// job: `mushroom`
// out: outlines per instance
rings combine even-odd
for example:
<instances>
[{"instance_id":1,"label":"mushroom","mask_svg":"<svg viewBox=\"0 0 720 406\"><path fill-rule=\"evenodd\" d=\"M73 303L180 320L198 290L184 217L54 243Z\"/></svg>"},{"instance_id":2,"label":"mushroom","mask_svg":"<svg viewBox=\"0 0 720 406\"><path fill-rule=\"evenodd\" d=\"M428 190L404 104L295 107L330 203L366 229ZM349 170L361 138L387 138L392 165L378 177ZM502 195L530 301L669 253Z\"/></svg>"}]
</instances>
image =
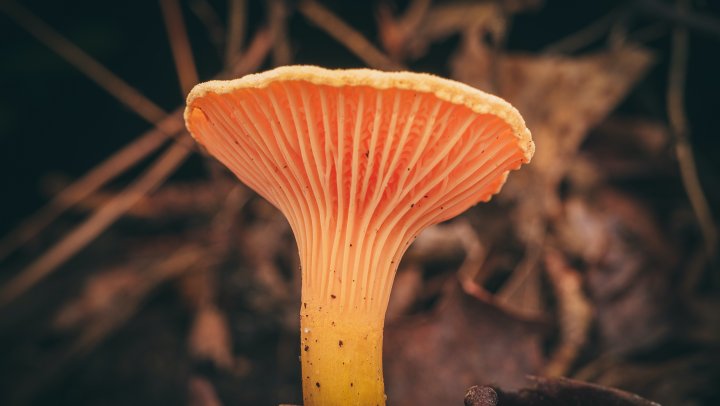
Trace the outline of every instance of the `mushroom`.
<instances>
[{"instance_id":1,"label":"mushroom","mask_svg":"<svg viewBox=\"0 0 720 406\"><path fill-rule=\"evenodd\" d=\"M301 316L301 356L304 405L385 405L382 365L382 341L385 312L398 263L411 242L424 228L454 217L480 201L486 201L502 187L509 172L529 161L535 149L530 134L520 114L506 101L457 82L426 74L403 72L383 72L365 69L331 70L310 66L287 66L229 81L211 81L197 85L189 94L185 114L186 125L196 140L240 179L279 209L288 219L297 242L302 269Z\"/></svg>"}]
</instances>

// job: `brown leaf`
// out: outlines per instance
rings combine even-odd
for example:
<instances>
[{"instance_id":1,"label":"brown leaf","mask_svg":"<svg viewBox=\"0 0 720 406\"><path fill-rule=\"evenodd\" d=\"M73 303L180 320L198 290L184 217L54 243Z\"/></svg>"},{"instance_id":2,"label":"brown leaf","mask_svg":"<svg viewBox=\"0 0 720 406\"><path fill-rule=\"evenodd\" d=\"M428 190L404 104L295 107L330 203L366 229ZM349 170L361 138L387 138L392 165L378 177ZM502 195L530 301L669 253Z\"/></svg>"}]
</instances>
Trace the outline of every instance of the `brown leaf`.
<instances>
[{"instance_id":1,"label":"brown leaf","mask_svg":"<svg viewBox=\"0 0 720 406\"><path fill-rule=\"evenodd\" d=\"M602 350L617 354L648 347L666 337L673 325L672 310L677 297L670 282L670 273L677 261L676 249L662 238L663 234L646 208L632 198L606 188L594 191L591 197L570 197L565 206L566 215L556 222L560 244L585 262L588 269L585 279L590 298L597 311L598 331Z\"/></svg>"},{"instance_id":2,"label":"brown leaf","mask_svg":"<svg viewBox=\"0 0 720 406\"><path fill-rule=\"evenodd\" d=\"M658 404L644 399L637 395L616 389L563 378L551 378L529 377L534 383L533 387L522 389L516 392L509 392L485 386L474 386L468 390L465 399L465 406L573 406L577 405L590 406L659 406Z\"/></svg>"},{"instance_id":3,"label":"brown leaf","mask_svg":"<svg viewBox=\"0 0 720 406\"><path fill-rule=\"evenodd\" d=\"M591 363L589 368L585 369L583 374L593 381L601 385L617 387L632 391L642 391L643 395L658 400L667 405L715 405L717 401L717 383L720 376L720 356L715 345L698 351L683 351L683 355L667 358L669 352L664 348L659 360L654 361L647 359L635 361L624 361L606 358L607 362Z\"/></svg>"},{"instance_id":4,"label":"brown leaf","mask_svg":"<svg viewBox=\"0 0 720 406\"><path fill-rule=\"evenodd\" d=\"M435 311L429 315L424 315L388 326L385 333L385 373L388 395L398 405L432 404L437 405L461 404L464 389L476 382L496 383L506 387L515 387L523 383L525 374L539 370L543 361L541 350L542 328L539 324L516 320L496 308L463 293L456 282L449 286Z\"/></svg>"}]
</instances>

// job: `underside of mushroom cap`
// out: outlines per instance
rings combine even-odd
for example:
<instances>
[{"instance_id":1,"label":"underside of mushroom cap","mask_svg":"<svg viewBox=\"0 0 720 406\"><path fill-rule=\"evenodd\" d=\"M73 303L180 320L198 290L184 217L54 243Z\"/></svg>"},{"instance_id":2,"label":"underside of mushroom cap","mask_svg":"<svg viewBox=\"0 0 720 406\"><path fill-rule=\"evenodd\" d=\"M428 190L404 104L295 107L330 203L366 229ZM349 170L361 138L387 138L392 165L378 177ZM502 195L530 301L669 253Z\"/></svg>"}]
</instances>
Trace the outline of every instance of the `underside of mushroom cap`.
<instances>
[{"instance_id":1,"label":"underside of mushroom cap","mask_svg":"<svg viewBox=\"0 0 720 406\"><path fill-rule=\"evenodd\" d=\"M392 271L410 241L425 227L455 216L480 201L486 201L502 187L509 172L528 162L534 151L534 144L520 114L507 102L460 83L425 74L402 72L389 73L370 70L330 70L307 66L290 66L229 81L213 81L197 85L189 95L185 117L187 126L197 141L248 185L279 208L288 218L297 238L303 265L329 272L351 272L337 277L341 282L333 284L323 276L304 274L303 284L319 284L325 296L341 288L343 277L361 285L361 289L343 288L353 297L374 292L375 276L361 275L357 268L382 273L381 258L390 258ZM388 294L394 272L380 276L382 288Z\"/></svg>"}]
</instances>

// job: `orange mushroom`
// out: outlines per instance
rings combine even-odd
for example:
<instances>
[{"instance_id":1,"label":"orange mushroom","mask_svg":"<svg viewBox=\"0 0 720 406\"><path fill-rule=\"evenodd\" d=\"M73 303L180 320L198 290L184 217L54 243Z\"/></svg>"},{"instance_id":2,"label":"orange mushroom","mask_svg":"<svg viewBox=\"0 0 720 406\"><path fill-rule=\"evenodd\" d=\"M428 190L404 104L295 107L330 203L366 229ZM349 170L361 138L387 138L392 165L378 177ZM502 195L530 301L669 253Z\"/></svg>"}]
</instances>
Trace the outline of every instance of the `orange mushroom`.
<instances>
[{"instance_id":1,"label":"orange mushroom","mask_svg":"<svg viewBox=\"0 0 720 406\"><path fill-rule=\"evenodd\" d=\"M424 228L455 216L481 201L486 201L502 187L509 172L530 161L535 147L521 116L508 102L460 83L426 74L366 70L330 70L309 66L288 66L230 81L212 81L197 85L188 96L185 123L195 139L239 178L278 208L287 217L297 240L302 268L301 353L304 405L385 405L382 369L382 341L384 317L396 269L409 244Z\"/></svg>"}]
</instances>

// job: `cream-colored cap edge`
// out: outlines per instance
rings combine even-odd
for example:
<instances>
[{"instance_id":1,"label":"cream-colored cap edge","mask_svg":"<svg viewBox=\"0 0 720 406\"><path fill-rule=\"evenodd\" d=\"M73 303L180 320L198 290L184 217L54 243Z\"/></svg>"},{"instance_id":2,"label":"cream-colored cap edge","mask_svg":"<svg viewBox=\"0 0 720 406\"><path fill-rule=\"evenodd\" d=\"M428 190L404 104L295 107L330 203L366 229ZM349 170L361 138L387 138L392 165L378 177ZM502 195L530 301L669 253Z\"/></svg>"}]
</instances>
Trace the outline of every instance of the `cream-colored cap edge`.
<instances>
[{"instance_id":1,"label":"cream-colored cap edge","mask_svg":"<svg viewBox=\"0 0 720 406\"><path fill-rule=\"evenodd\" d=\"M518 139L518 144L524 154L525 161L529 162L535 149L531 134L519 112L509 103L500 98L459 82L424 73L404 72L387 72L370 69L340 69L334 70L308 65L291 65L276 68L265 72L247 75L241 78L230 80L214 80L201 83L195 86L188 95L185 116L186 125L189 118L193 100L204 96L208 93L223 94L244 88L263 88L276 81L303 81L315 84L339 87L344 86L367 86L378 89L395 88L433 94L440 99L458 105L464 105L479 114L490 114L495 115L507 122Z\"/></svg>"}]
</instances>

